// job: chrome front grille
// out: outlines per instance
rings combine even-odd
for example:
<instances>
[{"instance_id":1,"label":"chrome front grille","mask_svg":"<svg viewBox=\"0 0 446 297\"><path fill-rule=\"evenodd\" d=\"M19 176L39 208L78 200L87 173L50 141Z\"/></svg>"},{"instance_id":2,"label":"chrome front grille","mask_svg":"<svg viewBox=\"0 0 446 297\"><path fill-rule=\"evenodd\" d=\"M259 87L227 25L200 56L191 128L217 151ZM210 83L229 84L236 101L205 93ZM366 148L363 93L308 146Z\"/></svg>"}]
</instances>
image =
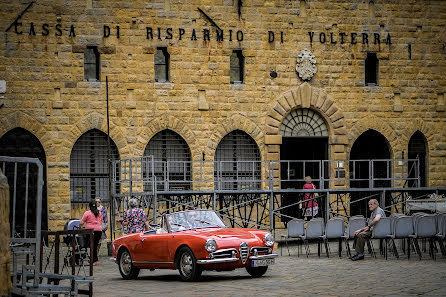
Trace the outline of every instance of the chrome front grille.
<instances>
[{"instance_id":1,"label":"chrome front grille","mask_svg":"<svg viewBox=\"0 0 446 297\"><path fill-rule=\"evenodd\" d=\"M245 264L248 258L249 252L249 246L246 242L242 242L239 247L240 255L241 260L243 264Z\"/></svg>"},{"instance_id":2,"label":"chrome front grille","mask_svg":"<svg viewBox=\"0 0 446 297\"><path fill-rule=\"evenodd\" d=\"M251 248L250 253L250 254L254 255L263 254L267 254L271 253L271 248L267 247L255 246Z\"/></svg>"},{"instance_id":3,"label":"chrome front grille","mask_svg":"<svg viewBox=\"0 0 446 297\"><path fill-rule=\"evenodd\" d=\"M236 256L237 252L238 251L234 248L229 248L231 249L226 249L218 250L210 254L210 257L214 259L223 258L231 258Z\"/></svg>"}]
</instances>

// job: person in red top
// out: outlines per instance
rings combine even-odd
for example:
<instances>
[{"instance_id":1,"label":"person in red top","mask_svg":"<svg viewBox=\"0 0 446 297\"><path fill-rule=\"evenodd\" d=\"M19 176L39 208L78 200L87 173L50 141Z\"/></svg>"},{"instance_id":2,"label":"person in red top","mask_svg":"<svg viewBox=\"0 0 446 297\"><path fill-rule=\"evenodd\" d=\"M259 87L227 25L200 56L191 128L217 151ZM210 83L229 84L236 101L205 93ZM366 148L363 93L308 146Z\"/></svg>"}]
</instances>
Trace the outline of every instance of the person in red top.
<instances>
[{"instance_id":1,"label":"person in red top","mask_svg":"<svg viewBox=\"0 0 446 297\"><path fill-rule=\"evenodd\" d=\"M81 220L80 226L89 229L93 229L94 233L94 238L93 259L93 265L95 266L99 265L98 256L98 245L102 235L102 219L103 221L102 213L99 211L95 202L90 202L89 205L90 210L86 211L83 216Z\"/></svg>"},{"instance_id":2,"label":"person in red top","mask_svg":"<svg viewBox=\"0 0 446 297\"><path fill-rule=\"evenodd\" d=\"M303 214L306 220L310 217L312 218L318 214L318 205L316 199L317 195L313 193L305 193L303 201L311 200L303 203ZM305 179L306 182L303 187L304 191L306 188L307 190L312 189L310 190L316 189L316 187L312 182L311 176L306 176Z\"/></svg>"}]
</instances>

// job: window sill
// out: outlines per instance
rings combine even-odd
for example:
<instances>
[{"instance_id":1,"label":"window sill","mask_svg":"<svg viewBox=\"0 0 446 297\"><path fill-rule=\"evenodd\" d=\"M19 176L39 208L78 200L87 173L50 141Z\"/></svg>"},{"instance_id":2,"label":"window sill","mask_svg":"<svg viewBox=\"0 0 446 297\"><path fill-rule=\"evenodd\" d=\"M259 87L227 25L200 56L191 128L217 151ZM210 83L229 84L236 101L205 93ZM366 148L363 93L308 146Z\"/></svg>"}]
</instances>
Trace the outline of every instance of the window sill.
<instances>
[{"instance_id":1,"label":"window sill","mask_svg":"<svg viewBox=\"0 0 446 297\"><path fill-rule=\"evenodd\" d=\"M174 85L175 84L169 81L161 82L159 82L155 81L154 84L155 88L164 89L173 89Z\"/></svg>"}]
</instances>

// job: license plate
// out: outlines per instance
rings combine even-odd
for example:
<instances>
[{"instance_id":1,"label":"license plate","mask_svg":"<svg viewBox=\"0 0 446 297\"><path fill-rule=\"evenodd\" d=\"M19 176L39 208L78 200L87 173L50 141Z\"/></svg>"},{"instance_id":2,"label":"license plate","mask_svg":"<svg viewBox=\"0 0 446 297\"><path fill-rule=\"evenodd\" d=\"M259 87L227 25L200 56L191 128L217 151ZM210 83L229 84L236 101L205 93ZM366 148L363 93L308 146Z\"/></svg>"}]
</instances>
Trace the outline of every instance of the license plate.
<instances>
[{"instance_id":1,"label":"license plate","mask_svg":"<svg viewBox=\"0 0 446 297\"><path fill-rule=\"evenodd\" d=\"M272 259L268 259L252 260L251 265L253 267L267 266L275 264L275 260L273 257Z\"/></svg>"}]
</instances>

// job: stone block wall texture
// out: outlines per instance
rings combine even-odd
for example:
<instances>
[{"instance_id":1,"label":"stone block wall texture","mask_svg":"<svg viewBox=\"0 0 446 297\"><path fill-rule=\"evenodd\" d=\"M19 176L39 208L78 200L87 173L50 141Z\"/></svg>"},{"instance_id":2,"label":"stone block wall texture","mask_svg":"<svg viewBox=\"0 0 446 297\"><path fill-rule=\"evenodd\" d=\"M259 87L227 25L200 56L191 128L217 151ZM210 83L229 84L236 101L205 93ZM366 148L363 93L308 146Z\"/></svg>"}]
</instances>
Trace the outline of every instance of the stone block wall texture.
<instances>
[{"instance_id":1,"label":"stone block wall texture","mask_svg":"<svg viewBox=\"0 0 446 297\"><path fill-rule=\"evenodd\" d=\"M70 153L75 142L86 131L96 128L106 132L105 102L106 98L105 76L109 81L111 138L116 143L121 159L142 156L146 145L157 132L167 128L181 135L190 147L192 160L200 161L204 152L208 161L212 161L219 141L228 133L235 129L243 130L255 140L260 150L262 160L280 160L280 123L289 112L300 107L310 108L321 114L329 127L329 155L331 159L348 159L353 142L368 129L375 129L387 139L393 159L407 154L409 138L418 130L425 135L428 147L428 186L444 186L446 181L446 119L444 95L446 88L446 2L405 0L385 1L329 0L285 1L244 0L239 16L236 0L150 1L43 0L35 2L7 32L6 30L30 2L5 0L0 11L0 80L6 81L6 92L0 94L0 137L15 127L25 128L38 138L46 152L49 220L49 228L60 229L71 214L69 172ZM316 56L318 71L311 80L304 83L296 73L296 56L306 47ZM87 82L84 78L84 52L87 46L97 46L100 53L100 82ZM169 83L159 83L154 81L154 55L157 47L166 47L170 55ZM243 85L230 84L230 57L233 50L242 50L245 60ZM368 52L376 52L379 63L378 86L365 86L365 59ZM216 41L216 29L198 7L224 31L223 41ZM110 37L104 37L104 24L110 28ZM380 34L380 44L373 43L375 32ZM204 29L209 30L210 40L204 40ZM237 31L243 32L243 41L237 41ZM271 43L269 31L274 32L275 39ZM388 33L391 37L391 44L385 44ZM146 39L150 27L153 38ZM278 73L276 79L270 76L271 71ZM363 33L368 35L368 44L364 40ZM193 40L194 29L198 40ZM342 44L341 33L346 33ZM181 28L185 32L180 40Z\"/></svg>"},{"instance_id":2,"label":"stone block wall texture","mask_svg":"<svg viewBox=\"0 0 446 297\"><path fill-rule=\"evenodd\" d=\"M0 168L0 238L3 238L0 241L0 296L8 296L12 288L10 274L11 265L11 261L9 243L10 234L9 213L10 210L9 205L9 187L7 179L3 174Z\"/></svg>"}]
</instances>

